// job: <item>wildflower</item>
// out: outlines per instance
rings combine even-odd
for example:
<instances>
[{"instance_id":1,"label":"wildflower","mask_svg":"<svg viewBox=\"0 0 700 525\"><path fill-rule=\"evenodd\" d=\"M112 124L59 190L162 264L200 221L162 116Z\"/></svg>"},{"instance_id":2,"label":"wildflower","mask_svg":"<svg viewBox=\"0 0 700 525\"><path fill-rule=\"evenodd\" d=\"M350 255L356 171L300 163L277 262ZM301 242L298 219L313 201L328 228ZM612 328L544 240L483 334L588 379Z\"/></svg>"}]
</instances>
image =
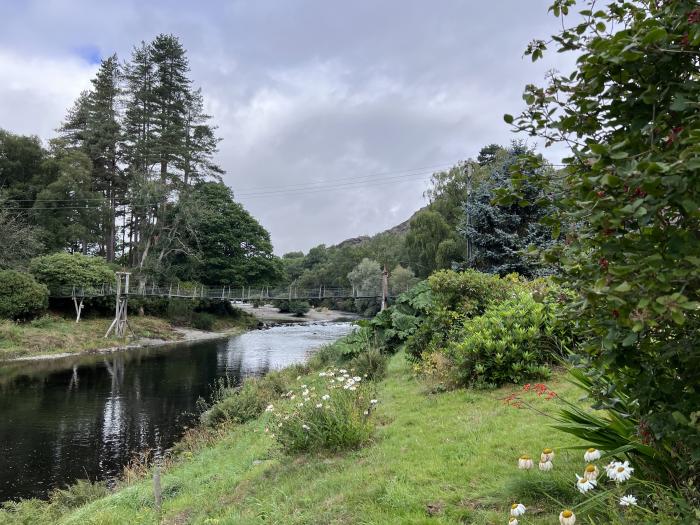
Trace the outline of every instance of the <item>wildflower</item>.
<instances>
[{"instance_id":1,"label":"wildflower","mask_svg":"<svg viewBox=\"0 0 700 525\"><path fill-rule=\"evenodd\" d=\"M593 464L589 464L585 467L583 477L588 480L596 480L598 476L599 472L598 468L594 465Z\"/></svg>"},{"instance_id":2,"label":"wildflower","mask_svg":"<svg viewBox=\"0 0 700 525\"><path fill-rule=\"evenodd\" d=\"M302 392L302 394L304 397L308 397L309 395L309 391L310 390L306 389Z\"/></svg>"},{"instance_id":3,"label":"wildflower","mask_svg":"<svg viewBox=\"0 0 700 525\"><path fill-rule=\"evenodd\" d=\"M375 405L379 402L378 401L377 399L372 399L371 401L370 399L370 404Z\"/></svg>"},{"instance_id":4,"label":"wildflower","mask_svg":"<svg viewBox=\"0 0 700 525\"><path fill-rule=\"evenodd\" d=\"M297 405L300 407L300 408L304 406L304 403L302 402Z\"/></svg>"},{"instance_id":5,"label":"wildflower","mask_svg":"<svg viewBox=\"0 0 700 525\"><path fill-rule=\"evenodd\" d=\"M598 460L601 456L601 452L598 450L594 448L588 448L584 454L584 459L586 462L590 462Z\"/></svg>"},{"instance_id":6,"label":"wildflower","mask_svg":"<svg viewBox=\"0 0 700 525\"><path fill-rule=\"evenodd\" d=\"M550 461L541 461L539 464L539 470L542 471L549 471L553 469L553 463Z\"/></svg>"},{"instance_id":7,"label":"wildflower","mask_svg":"<svg viewBox=\"0 0 700 525\"><path fill-rule=\"evenodd\" d=\"M364 413L365 416L368 416L369 415L369 411L367 410L365 410Z\"/></svg>"},{"instance_id":8,"label":"wildflower","mask_svg":"<svg viewBox=\"0 0 700 525\"><path fill-rule=\"evenodd\" d=\"M609 477L617 483L624 482L630 479L634 468L630 466L628 461L623 462L625 463L617 462L613 465L613 468L609 469L607 473Z\"/></svg>"},{"instance_id":9,"label":"wildflower","mask_svg":"<svg viewBox=\"0 0 700 525\"><path fill-rule=\"evenodd\" d=\"M351 391L355 391L357 389L356 386L353 385L348 388Z\"/></svg>"},{"instance_id":10,"label":"wildflower","mask_svg":"<svg viewBox=\"0 0 700 525\"><path fill-rule=\"evenodd\" d=\"M296 380L300 380L302 376L300 375L298 376L297 376Z\"/></svg>"},{"instance_id":11,"label":"wildflower","mask_svg":"<svg viewBox=\"0 0 700 525\"><path fill-rule=\"evenodd\" d=\"M626 507L632 506L636 506L637 504L637 500L635 496L631 495L626 495L621 497L619 502L621 506Z\"/></svg>"},{"instance_id":12,"label":"wildflower","mask_svg":"<svg viewBox=\"0 0 700 525\"><path fill-rule=\"evenodd\" d=\"M319 377L325 377L327 375L326 372L320 372L319 375Z\"/></svg>"},{"instance_id":13,"label":"wildflower","mask_svg":"<svg viewBox=\"0 0 700 525\"><path fill-rule=\"evenodd\" d=\"M346 374L347 372L347 370L345 369L340 369L339 372L341 374Z\"/></svg>"},{"instance_id":14,"label":"wildflower","mask_svg":"<svg viewBox=\"0 0 700 525\"><path fill-rule=\"evenodd\" d=\"M323 404L322 403L318 403L317 405L316 403L316 408L322 408L323 406Z\"/></svg>"},{"instance_id":15,"label":"wildflower","mask_svg":"<svg viewBox=\"0 0 700 525\"><path fill-rule=\"evenodd\" d=\"M532 468L533 466L533 462L531 458L527 455L521 455L518 461L518 467L519 469L528 470Z\"/></svg>"},{"instance_id":16,"label":"wildflower","mask_svg":"<svg viewBox=\"0 0 700 525\"><path fill-rule=\"evenodd\" d=\"M323 395L321 399L325 401L326 400L330 399L330 395L326 394L324 395Z\"/></svg>"},{"instance_id":17,"label":"wildflower","mask_svg":"<svg viewBox=\"0 0 700 525\"><path fill-rule=\"evenodd\" d=\"M302 424L302 427L303 429L308 431L309 429L310 431L310 427L308 425L304 424Z\"/></svg>"},{"instance_id":18,"label":"wildflower","mask_svg":"<svg viewBox=\"0 0 700 525\"><path fill-rule=\"evenodd\" d=\"M591 479L587 479L584 477L580 477L576 475L577 479L577 483L576 485L578 490L583 494L591 490L596 486L597 482Z\"/></svg>"},{"instance_id":19,"label":"wildflower","mask_svg":"<svg viewBox=\"0 0 700 525\"><path fill-rule=\"evenodd\" d=\"M554 457L554 453L553 449L549 448L544 448L543 451L541 455L541 462L550 462L552 461Z\"/></svg>"},{"instance_id":20,"label":"wildflower","mask_svg":"<svg viewBox=\"0 0 700 525\"><path fill-rule=\"evenodd\" d=\"M524 514L526 512L526 508L523 504L519 503L512 503L510 513L512 517L517 517Z\"/></svg>"},{"instance_id":21,"label":"wildflower","mask_svg":"<svg viewBox=\"0 0 700 525\"><path fill-rule=\"evenodd\" d=\"M266 407L265 411L268 412L272 412L274 410L274 406L271 404L270 404Z\"/></svg>"},{"instance_id":22,"label":"wildflower","mask_svg":"<svg viewBox=\"0 0 700 525\"><path fill-rule=\"evenodd\" d=\"M291 395L290 398L290 400L294 400L296 396L295 395Z\"/></svg>"},{"instance_id":23,"label":"wildflower","mask_svg":"<svg viewBox=\"0 0 700 525\"><path fill-rule=\"evenodd\" d=\"M358 376L355 376L351 379L353 379L353 381L357 382L361 382L362 378Z\"/></svg>"},{"instance_id":24,"label":"wildflower","mask_svg":"<svg viewBox=\"0 0 700 525\"><path fill-rule=\"evenodd\" d=\"M576 522L576 518L574 513L570 510L566 509L561 512L559 516L559 521L561 525L574 525Z\"/></svg>"},{"instance_id":25,"label":"wildflower","mask_svg":"<svg viewBox=\"0 0 700 525\"><path fill-rule=\"evenodd\" d=\"M305 384L300 386L302 387L300 388L306 389L307 387L307 385Z\"/></svg>"},{"instance_id":26,"label":"wildflower","mask_svg":"<svg viewBox=\"0 0 700 525\"><path fill-rule=\"evenodd\" d=\"M508 524L511 525L518 525L519 523L516 517L511 516L509 519Z\"/></svg>"}]
</instances>

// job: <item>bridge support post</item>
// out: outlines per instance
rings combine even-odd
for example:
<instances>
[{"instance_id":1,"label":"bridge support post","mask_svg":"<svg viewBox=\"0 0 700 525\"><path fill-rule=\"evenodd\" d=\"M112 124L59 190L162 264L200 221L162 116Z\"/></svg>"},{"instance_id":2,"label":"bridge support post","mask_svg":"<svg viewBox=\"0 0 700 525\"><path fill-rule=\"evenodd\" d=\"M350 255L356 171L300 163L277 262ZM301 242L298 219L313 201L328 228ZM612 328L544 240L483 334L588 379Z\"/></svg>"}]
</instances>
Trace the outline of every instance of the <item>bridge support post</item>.
<instances>
[{"instance_id":1,"label":"bridge support post","mask_svg":"<svg viewBox=\"0 0 700 525\"><path fill-rule=\"evenodd\" d=\"M388 279L389 273L387 269L386 263L385 262L382 277L382 295L381 310L385 310L388 305Z\"/></svg>"},{"instance_id":2,"label":"bridge support post","mask_svg":"<svg viewBox=\"0 0 700 525\"><path fill-rule=\"evenodd\" d=\"M129 288L129 283L130 273L126 272L116 272L116 298L115 317L105 335L106 339L113 330L116 336L120 338L124 336L126 327L133 333L128 323L127 316Z\"/></svg>"}]
</instances>

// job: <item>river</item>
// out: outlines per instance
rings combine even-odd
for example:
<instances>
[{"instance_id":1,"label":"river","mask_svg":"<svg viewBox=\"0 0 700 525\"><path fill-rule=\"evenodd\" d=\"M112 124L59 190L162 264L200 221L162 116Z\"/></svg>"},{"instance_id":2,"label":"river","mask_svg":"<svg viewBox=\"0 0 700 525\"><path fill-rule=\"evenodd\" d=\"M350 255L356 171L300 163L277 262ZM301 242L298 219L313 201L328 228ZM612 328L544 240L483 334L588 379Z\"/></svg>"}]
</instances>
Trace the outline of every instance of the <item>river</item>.
<instances>
[{"instance_id":1,"label":"river","mask_svg":"<svg viewBox=\"0 0 700 525\"><path fill-rule=\"evenodd\" d=\"M263 375L269 371L304 361L315 349L352 331L351 323L319 323L286 325L248 332L227 339L132 350L101 355L79 356L62 359L0 364L0 501L32 497L44 498L52 488L64 487L78 479L109 480L119 475L122 469L136 453L153 449L157 454L170 447L181 437L185 427L195 423L198 397L207 398L216 379L227 377L237 383L246 377Z\"/></svg>"}]
</instances>

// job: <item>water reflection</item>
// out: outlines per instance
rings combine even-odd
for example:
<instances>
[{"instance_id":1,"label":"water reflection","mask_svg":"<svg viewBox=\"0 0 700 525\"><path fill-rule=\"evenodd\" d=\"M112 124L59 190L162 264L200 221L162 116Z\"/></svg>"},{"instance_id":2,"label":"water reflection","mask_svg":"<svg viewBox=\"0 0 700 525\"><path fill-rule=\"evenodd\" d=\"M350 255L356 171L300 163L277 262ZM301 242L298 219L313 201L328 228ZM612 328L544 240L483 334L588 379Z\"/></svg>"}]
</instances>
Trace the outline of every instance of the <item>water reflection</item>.
<instances>
[{"instance_id":1,"label":"water reflection","mask_svg":"<svg viewBox=\"0 0 700 525\"><path fill-rule=\"evenodd\" d=\"M184 426L193 423L197 399L208 395L212 384L218 378L226 376L237 382L246 376L263 374L272 369L303 361L312 349L346 334L352 327L346 323L330 323L321 325L292 325L251 332L225 340L96 356L17 364L0 367L0 501L22 497L43 497L51 488L64 485L80 478L105 479L118 475L122 468L135 453L148 449L162 450L171 446L180 436Z\"/></svg>"}]
</instances>

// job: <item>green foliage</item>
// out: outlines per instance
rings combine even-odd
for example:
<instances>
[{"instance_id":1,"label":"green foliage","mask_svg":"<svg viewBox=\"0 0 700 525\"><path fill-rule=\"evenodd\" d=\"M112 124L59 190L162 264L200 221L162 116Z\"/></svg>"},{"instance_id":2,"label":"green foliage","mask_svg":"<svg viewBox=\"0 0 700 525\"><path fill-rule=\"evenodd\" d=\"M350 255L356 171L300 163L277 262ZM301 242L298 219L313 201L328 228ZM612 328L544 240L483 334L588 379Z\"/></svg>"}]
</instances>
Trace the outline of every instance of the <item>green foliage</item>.
<instances>
[{"instance_id":1,"label":"green foliage","mask_svg":"<svg viewBox=\"0 0 700 525\"><path fill-rule=\"evenodd\" d=\"M385 376L388 357L380 351L377 347L373 345L361 352L352 359L349 364L350 369L356 374L364 379L375 381L381 380Z\"/></svg>"},{"instance_id":2,"label":"green foliage","mask_svg":"<svg viewBox=\"0 0 700 525\"><path fill-rule=\"evenodd\" d=\"M534 177L533 173L527 172L523 173L520 191L523 198L518 203L496 204L492 202L497 192L507 190L510 186L510 169L522 155L535 154L523 144L514 142L509 149L502 149L496 152L494 160L483 167L490 172L488 178L479 184L471 198L466 201L463 221L459 229L465 240L470 239L473 249L472 259L466 262L472 267L485 272L503 275L514 272L529 277L547 272L538 263L538 259L528 258L525 252L529 247L544 248L552 244L552 238L550 230L540 223L540 219L547 215L548 209L543 193L536 185L529 183L528 179ZM545 171L552 169L547 167L536 168Z\"/></svg>"},{"instance_id":3,"label":"green foliage","mask_svg":"<svg viewBox=\"0 0 700 525\"><path fill-rule=\"evenodd\" d=\"M200 419L203 425L213 427L226 421L230 421L241 424L256 418L261 414L268 404L276 401L286 390L286 384L281 374L273 372L262 378L253 378L245 380L242 386L234 388L225 387L221 388L213 406L201 414Z\"/></svg>"},{"instance_id":4,"label":"green foliage","mask_svg":"<svg viewBox=\"0 0 700 525\"><path fill-rule=\"evenodd\" d=\"M310 305L307 301L301 300L291 299L293 300L278 300L272 301L281 313L290 313L298 317L302 317L311 309Z\"/></svg>"},{"instance_id":5,"label":"green foliage","mask_svg":"<svg viewBox=\"0 0 700 525\"><path fill-rule=\"evenodd\" d=\"M189 253L182 253L172 258L173 272L178 278L196 280L205 284L225 284L236 286L253 283L273 284L280 278L282 269L280 262L273 254L269 234L240 204L234 201L232 190L222 183L202 182L193 187L180 201L174 211L175 219L186 225L189 232L185 242L190 248Z\"/></svg>"},{"instance_id":6,"label":"green foliage","mask_svg":"<svg viewBox=\"0 0 700 525\"><path fill-rule=\"evenodd\" d=\"M195 312L192 318L191 323L191 327L201 330L211 330L216 320L215 316L211 314L203 312Z\"/></svg>"},{"instance_id":7,"label":"green foliage","mask_svg":"<svg viewBox=\"0 0 700 525\"><path fill-rule=\"evenodd\" d=\"M30 271L38 281L44 284L51 290L67 287L100 287L104 284L110 285L115 283L114 272L102 258L82 255L83 254L56 253L49 255L38 257L31 261L29 267Z\"/></svg>"},{"instance_id":8,"label":"green foliage","mask_svg":"<svg viewBox=\"0 0 700 525\"><path fill-rule=\"evenodd\" d=\"M19 320L25 320L41 314L48 306L48 290L46 286L37 282L31 275L11 270L0 270L0 318Z\"/></svg>"},{"instance_id":9,"label":"green foliage","mask_svg":"<svg viewBox=\"0 0 700 525\"><path fill-rule=\"evenodd\" d=\"M558 211L547 218L555 230L561 229L566 241L546 257L559 264L567 283L581 295L572 307L571 318L579 320L585 342L582 348L591 371L600 372L633 402L631 416L639 421L638 432L647 431L653 448L673 451L674 478L697 484L700 471L700 441L698 371L700 367L700 236L700 122L697 48L700 43L700 11L695 0L664 2L612 2L587 11L572 27L567 27L565 15L573 1L559 0L551 8L562 20L562 31L552 39L559 51L580 53L575 72L551 75L548 87L528 86L523 97L529 107L517 118L505 116L516 128L546 140L571 145L573 152L560 176L563 186L549 174L536 181L553 198ZM503 200L519 199L525 171L539 164L531 158L514 174L514 193ZM600 407L613 406L616 401L611 392L595 388ZM548 44L534 40L528 50L534 60L540 57Z\"/></svg>"},{"instance_id":10,"label":"green foliage","mask_svg":"<svg viewBox=\"0 0 700 525\"><path fill-rule=\"evenodd\" d=\"M368 440L374 428L369 416L371 395L371 390L365 385L355 391L339 388L329 390L327 399L320 399L318 403L313 400L308 400L290 412L285 412L275 415L275 438L286 452L291 453L311 452L325 450L334 452L358 447Z\"/></svg>"},{"instance_id":11,"label":"green foliage","mask_svg":"<svg viewBox=\"0 0 700 525\"><path fill-rule=\"evenodd\" d=\"M444 260L449 252L454 251L452 247L448 250L444 248L438 252L439 246L445 241L452 239L456 244L461 242L454 230L446 221L440 213L428 209L420 212L411 220L409 232L406 237L406 253L411 265L419 276L425 277L435 270L446 267L451 261ZM438 253L442 260L438 261L437 257Z\"/></svg>"},{"instance_id":12,"label":"green foliage","mask_svg":"<svg viewBox=\"0 0 700 525\"><path fill-rule=\"evenodd\" d=\"M466 386L487 387L496 387L506 383L519 383L527 379L546 379L550 373L548 365L556 359L551 343L555 335L552 315L544 304L536 302L529 293L519 293L515 297L490 304L482 315L466 319L459 333L446 352L453 359L458 383Z\"/></svg>"}]
</instances>

